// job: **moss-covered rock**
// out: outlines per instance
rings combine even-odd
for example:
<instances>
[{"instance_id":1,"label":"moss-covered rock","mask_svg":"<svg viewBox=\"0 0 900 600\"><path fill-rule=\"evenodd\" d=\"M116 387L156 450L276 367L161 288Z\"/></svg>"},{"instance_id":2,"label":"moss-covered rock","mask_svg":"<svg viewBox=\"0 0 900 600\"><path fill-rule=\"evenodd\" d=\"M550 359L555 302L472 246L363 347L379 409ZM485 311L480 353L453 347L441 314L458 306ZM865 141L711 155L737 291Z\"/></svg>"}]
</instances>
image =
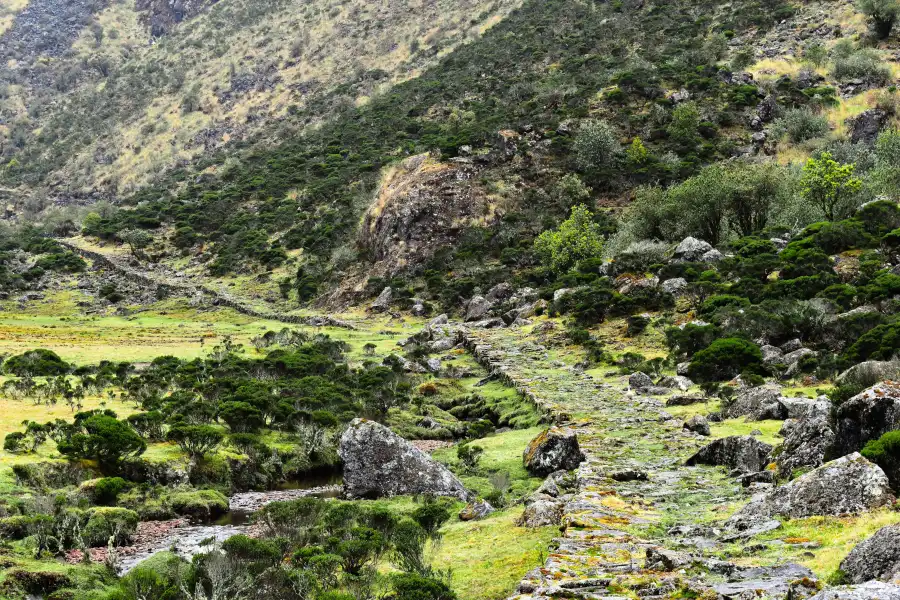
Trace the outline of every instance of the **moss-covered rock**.
<instances>
[{"instance_id":1,"label":"moss-covered rock","mask_svg":"<svg viewBox=\"0 0 900 600\"><path fill-rule=\"evenodd\" d=\"M83 532L86 542L92 546L99 546L106 545L112 536L117 544L128 544L136 532L139 519L138 514L134 511L116 507L101 507L90 510L88 520Z\"/></svg>"},{"instance_id":2,"label":"moss-covered rock","mask_svg":"<svg viewBox=\"0 0 900 600\"><path fill-rule=\"evenodd\" d=\"M222 516L228 512L229 504L228 499L220 492L213 490L195 490L178 492L172 495L169 500L173 510L179 515L188 517L195 521L210 521Z\"/></svg>"}]
</instances>

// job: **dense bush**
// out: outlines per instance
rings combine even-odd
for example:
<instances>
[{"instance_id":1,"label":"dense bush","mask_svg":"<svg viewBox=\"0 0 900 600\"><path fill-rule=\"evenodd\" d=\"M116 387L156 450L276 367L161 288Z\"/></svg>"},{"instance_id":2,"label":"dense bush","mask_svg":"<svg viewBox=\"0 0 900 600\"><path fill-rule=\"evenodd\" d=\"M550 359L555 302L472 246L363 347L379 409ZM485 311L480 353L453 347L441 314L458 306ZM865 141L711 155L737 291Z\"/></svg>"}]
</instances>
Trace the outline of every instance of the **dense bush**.
<instances>
[{"instance_id":1,"label":"dense bush","mask_svg":"<svg viewBox=\"0 0 900 600\"><path fill-rule=\"evenodd\" d=\"M139 519L137 513L128 509L113 507L91 508L83 533L86 543L93 547L106 545L108 541L112 538L117 545L127 545L136 532Z\"/></svg>"},{"instance_id":2,"label":"dense bush","mask_svg":"<svg viewBox=\"0 0 900 600\"><path fill-rule=\"evenodd\" d=\"M778 136L785 136L794 143L798 143L822 136L829 132L829 123L826 117L815 113L807 107L800 107L787 110L784 115L776 120L772 126L773 133Z\"/></svg>"},{"instance_id":3,"label":"dense bush","mask_svg":"<svg viewBox=\"0 0 900 600\"><path fill-rule=\"evenodd\" d=\"M35 349L22 354L13 356L7 359L3 365L3 369L5 373L22 377L31 376L50 376L65 375L72 368L53 351L44 349Z\"/></svg>"},{"instance_id":4,"label":"dense bush","mask_svg":"<svg viewBox=\"0 0 900 600\"><path fill-rule=\"evenodd\" d=\"M893 431L883 434L879 439L869 441L861 452L864 457L880 466L888 476L894 489L900 489L900 431Z\"/></svg>"},{"instance_id":5,"label":"dense bush","mask_svg":"<svg viewBox=\"0 0 900 600\"><path fill-rule=\"evenodd\" d=\"M745 339L739 338L722 338L715 341L707 348L698 352L693 356L688 371L690 377L699 381L718 381L730 379L744 371L755 373L762 369L762 356L759 347Z\"/></svg>"},{"instance_id":6,"label":"dense bush","mask_svg":"<svg viewBox=\"0 0 900 600\"><path fill-rule=\"evenodd\" d=\"M71 459L83 459L96 460L104 465L113 465L123 458L142 454L146 449L146 442L126 423L108 414L90 412L77 414L74 426L65 432L66 436L56 444L60 453Z\"/></svg>"},{"instance_id":7,"label":"dense bush","mask_svg":"<svg viewBox=\"0 0 900 600\"><path fill-rule=\"evenodd\" d=\"M900 321L877 326L863 334L845 353L844 357L852 364L868 360L891 360L900 350Z\"/></svg>"}]
</instances>

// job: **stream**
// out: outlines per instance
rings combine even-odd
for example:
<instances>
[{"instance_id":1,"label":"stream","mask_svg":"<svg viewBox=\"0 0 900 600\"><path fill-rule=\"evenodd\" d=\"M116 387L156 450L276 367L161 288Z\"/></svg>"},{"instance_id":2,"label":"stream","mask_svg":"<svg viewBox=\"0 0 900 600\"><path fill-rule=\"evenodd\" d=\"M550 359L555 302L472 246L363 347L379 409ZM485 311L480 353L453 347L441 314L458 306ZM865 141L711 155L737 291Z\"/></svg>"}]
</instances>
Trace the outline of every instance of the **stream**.
<instances>
[{"instance_id":1,"label":"stream","mask_svg":"<svg viewBox=\"0 0 900 600\"><path fill-rule=\"evenodd\" d=\"M342 491L339 478L328 481L316 480L301 483L292 489L285 489L266 492L247 492L235 494L230 500L228 514L214 524L192 525L183 520L158 523L156 534L147 535L145 540L137 539L135 545L120 549L119 575L124 575L134 568L140 563L158 552L172 550L185 559L189 561L196 555L208 550L210 540L220 543L232 536L248 532L249 528L248 522L251 515L266 505L273 502L294 500L305 497L334 498L339 497ZM151 524L143 523L146 527Z\"/></svg>"}]
</instances>

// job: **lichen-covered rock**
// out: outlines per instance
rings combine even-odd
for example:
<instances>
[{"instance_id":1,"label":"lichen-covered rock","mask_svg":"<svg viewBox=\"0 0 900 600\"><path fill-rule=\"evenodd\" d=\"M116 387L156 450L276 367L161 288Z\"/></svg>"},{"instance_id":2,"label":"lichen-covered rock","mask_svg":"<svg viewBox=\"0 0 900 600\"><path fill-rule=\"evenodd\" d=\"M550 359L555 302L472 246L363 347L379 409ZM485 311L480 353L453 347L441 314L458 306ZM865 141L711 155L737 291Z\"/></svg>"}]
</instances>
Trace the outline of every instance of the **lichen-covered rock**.
<instances>
[{"instance_id":1,"label":"lichen-covered rock","mask_svg":"<svg viewBox=\"0 0 900 600\"><path fill-rule=\"evenodd\" d=\"M487 501L479 500L468 504L461 510L458 516L461 521L479 520L495 512L495 510Z\"/></svg>"},{"instance_id":2,"label":"lichen-covered rock","mask_svg":"<svg viewBox=\"0 0 900 600\"><path fill-rule=\"evenodd\" d=\"M534 496L527 504L523 512L516 525L532 528L547 526L554 526L559 524L563 516L565 503L563 501L544 496Z\"/></svg>"},{"instance_id":3,"label":"lichen-covered rock","mask_svg":"<svg viewBox=\"0 0 900 600\"><path fill-rule=\"evenodd\" d=\"M657 385L659 386L678 390L683 392L689 390L693 385L693 381L686 377L677 375L675 376L668 376L661 378Z\"/></svg>"},{"instance_id":4,"label":"lichen-covered rock","mask_svg":"<svg viewBox=\"0 0 900 600\"><path fill-rule=\"evenodd\" d=\"M493 307L493 303L482 296L474 296L468 303L465 318L466 322L479 321L488 315L490 311Z\"/></svg>"},{"instance_id":5,"label":"lichen-covered rock","mask_svg":"<svg viewBox=\"0 0 900 600\"><path fill-rule=\"evenodd\" d=\"M848 126L850 130L850 140L852 144L861 143L873 146L879 134L889 121L889 116L887 112L878 108L873 108L864 111L857 116L848 118L845 122Z\"/></svg>"},{"instance_id":6,"label":"lichen-covered rock","mask_svg":"<svg viewBox=\"0 0 900 600\"><path fill-rule=\"evenodd\" d=\"M855 586L844 586L825 590L811 597L809 600L900 600L900 585L885 583L883 582L874 581Z\"/></svg>"},{"instance_id":7,"label":"lichen-covered rock","mask_svg":"<svg viewBox=\"0 0 900 600\"><path fill-rule=\"evenodd\" d=\"M734 402L723 410L723 415L727 418L735 418L746 416L748 420L755 421L771 419L782 420L788 415L781 401L782 387L775 384L767 384L760 386L748 388L739 391L735 398Z\"/></svg>"},{"instance_id":8,"label":"lichen-covered rock","mask_svg":"<svg viewBox=\"0 0 900 600\"><path fill-rule=\"evenodd\" d=\"M546 430L534 438L528 445L523 454L524 467L533 474L540 476L545 476L557 471L575 469L585 458L579 447L577 435L574 430L553 427Z\"/></svg>"},{"instance_id":9,"label":"lichen-covered rock","mask_svg":"<svg viewBox=\"0 0 900 600\"><path fill-rule=\"evenodd\" d=\"M376 299L369 307L370 312L380 313L385 312L388 310L393 299L393 292L391 287L385 287Z\"/></svg>"},{"instance_id":10,"label":"lichen-covered rock","mask_svg":"<svg viewBox=\"0 0 900 600\"><path fill-rule=\"evenodd\" d=\"M679 278L668 279L662 283L662 288L664 292L671 294L676 295L683 291L688 285L687 279Z\"/></svg>"},{"instance_id":11,"label":"lichen-covered rock","mask_svg":"<svg viewBox=\"0 0 900 600\"><path fill-rule=\"evenodd\" d=\"M881 469L858 454L854 453L826 464L766 494L759 495L733 516L730 522L751 518L756 519L777 516L792 518L803 518L813 516L835 516L860 513L891 504L894 500L887 477Z\"/></svg>"},{"instance_id":12,"label":"lichen-covered rock","mask_svg":"<svg viewBox=\"0 0 900 600\"><path fill-rule=\"evenodd\" d=\"M455 497L466 501L470 494L459 479L445 467L384 426L374 422L356 418L348 427L340 439L339 454L344 464L343 476L345 493L349 498L372 498L419 494Z\"/></svg>"},{"instance_id":13,"label":"lichen-covered rock","mask_svg":"<svg viewBox=\"0 0 900 600\"><path fill-rule=\"evenodd\" d=\"M900 385L892 382L883 382L864 391L845 402L838 408L836 419L836 453L845 454L861 450L868 441L879 438L886 432L900 429Z\"/></svg>"},{"instance_id":14,"label":"lichen-covered rock","mask_svg":"<svg viewBox=\"0 0 900 600\"><path fill-rule=\"evenodd\" d=\"M711 432L710 426L706 418L701 415L694 415L683 424L683 429L696 433L703 436L709 436Z\"/></svg>"},{"instance_id":15,"label":"lichen-covered rock","mask_svg":"<svg viewBox=\"0 0 900 600\"><path fill-rule=\"evenodd\" d=\"M784 352L779 348L769 345L764 345L760 347L764 364L769 365L779 363L781 362L784 356Z\"/></svg>"},{"instance_id":16,"label":"lichen-covered rock","mask_svg":"<svg viewBox=\"0 0 900 600\"><path fill-rule=\"evenodd\" d=\"M673 258L679 262L697 262L701 260L703 256L713 248L708 242L691 237L687 237L683 241L679 243L674 252Z\"/></svg>"},{"instance_id":17,"label":"lichen-covered rock","mask_svg":"<svg viewBox=\"0 0 900 600\"><path fill-rule=\"evenodd\" d=\"M692 564L692 559L689 555L659 547L648 547L646 550L646 558L644 568L648 570L670 572Z\"/></svg>"},{"instance_id":18,"label":"lichen-covered rock","mask_svg":"<svg viewBox=\"0 0 900 600\"><path fill-rule=\"evenodd\" d=\"M877 579L885 581L896 581L900 584L900 525L895 525L882 528L871 537L858 544L842 562L840 568L845 574L850 583L858 584Z\"/></svg>"},{"instance_id":19,"label":"lichen-covered rock","mask_svg":"<svg viewBox=\"0 0 900 600\"><path fill-rule=\"evenodd\" d=\"M782 428L782 435L786 438L777 459L779 474L783 477L789 477L795 470L803 468L817 468L823 465L833 450L835 434L828 420L820 416L794 421L788 421Z\"/></svg>"},{"instance_id":20,"label":"lichen-covered rock","mask_svg":"<svg viewBox=\"0 0 900 600\"><path fill-rule=\"evenodd\" d=\"M791 419L802 419L817 418L830 419L832 404L825 396L816 399L800 398L791 398L783 397L779 400L785 411L786 418Z\"/></svg>"},{"instance_id":21,"label":"lichen-covered rock","mask_svg":"<svg viewBox=\"0 0 900 600\"><path fill-rule=\"evenodd\" d=\"M631 374L629 377L629 387L632 389L639 389L648 387L653 385L652 379L645 373L639 371Z\"/></svg>"},{"instance_id":22,"label":"lichen-covered rock","mask_svg":"<svg viewBox=\"0 0 900 600\"><path fill-rule=\"evenodd\" d=\"M768 463L768 459L772 451L772 446L759 441L751 436L732 436L714 441L700 449L697 453L687 460L686 465L691 466L702 464L708 465L725 466L743 473L752 473L764 470Z\"/></svg>"}]
</instances>

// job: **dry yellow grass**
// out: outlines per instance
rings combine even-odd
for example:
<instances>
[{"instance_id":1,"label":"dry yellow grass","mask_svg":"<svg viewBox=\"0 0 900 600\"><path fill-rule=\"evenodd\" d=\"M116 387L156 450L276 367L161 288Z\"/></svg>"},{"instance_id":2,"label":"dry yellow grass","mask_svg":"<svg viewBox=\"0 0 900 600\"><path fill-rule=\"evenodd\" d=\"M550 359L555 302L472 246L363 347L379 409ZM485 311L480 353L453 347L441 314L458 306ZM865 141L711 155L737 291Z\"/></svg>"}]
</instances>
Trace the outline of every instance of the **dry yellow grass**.
<instances>
[{"instance_id":1,"label":"dry yellow grass","mask_svg":"<svg viewBox=\"0 0 900 600\"><path fill-rule=\"evenodd\" d=\"M14 21L16 15L27 6L29 0L0 0L0 36L4 33Z\"/></svg>"}]
</instances>

